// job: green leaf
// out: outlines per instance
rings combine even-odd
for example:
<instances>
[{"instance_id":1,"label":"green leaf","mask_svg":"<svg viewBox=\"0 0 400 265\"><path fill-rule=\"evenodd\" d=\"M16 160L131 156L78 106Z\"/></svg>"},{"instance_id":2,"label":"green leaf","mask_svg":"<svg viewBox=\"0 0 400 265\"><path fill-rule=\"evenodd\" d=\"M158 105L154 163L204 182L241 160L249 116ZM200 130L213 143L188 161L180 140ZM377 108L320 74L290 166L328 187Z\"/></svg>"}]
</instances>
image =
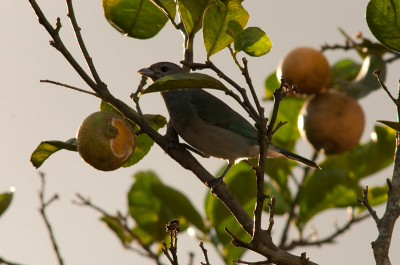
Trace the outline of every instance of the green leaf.
<instances>
[{"instance_id":1,"label":"green leaf","mask_svg":"<svg viewBox=\"0 0 400 265\"><path fill-rule=\"evenodd\" d=\"M273 96L274 90L280 87L280 82L277 77L276 75L276 71L275 71L268 76L265 82L265 99L269 100L273 100Z\"/></svg>"},{"instance_id":2,"label":"green leaf","mask_svg":"<svg viewBox=\"0 0 400 265\"><path fill-rule=\"evenodd\" d=\"M245 10L241 4L242 0L229 0L226 4L221 1L217 1L217 5L210 6L204 14L203 27L203 33L204 45L207 52L207 58L225 48L234 41L233 40L232 37L227 34L226 31L227 26L230 21L235 21L240 24L243 29L247 23L249 16L248 12Z\"/></svg>"},{"instance_id":3,"label":"green leaf","mask_svg":"<svg viewBox=\"0 0 400 265\"><path fill-rule=\"evenodd\" d=\"M112 217L105 216L101 218L102 221L106 223L109 228L115 233L120 240L123 246L126 247L127 247L132 240L132 238L129 234L125 234L124 230L114 218L118 218L119 217L110 218Z\"/></svg>"},{"instance_id":4,"label":"green leaf","mask_svg":"<svg viewBox=\"0 0 400 265\"><path fill-rule=\"evenodd\" d=\"M338 87L335 83L336 78L343 80L350 81L354 80L358 74L361 68L361 65L355 62L351 59L342 59L334 64L331 69L331 78L329 87Z\"/></svg>"},{"instance_id":5,"label":"green leaf","mask_svg":"<svg viewBox=\"0 0 400 265\"><path fill-rule=\"evenodd\" d=\"M250 27L245 29L238 34L235 34L234 43L234 47L235 51L243 51L250 56L258 57L267 54L270 50L272 46L272 42L268 37L266 33L257 27Z\"/></svg>"},{"instance_id":6,"label":"green leaf","mask_svg":"<svg viewBox=\"0 0 400 265\"><path fill-rule=\"evenodd\" d=\"M177 0L178 8L180 14L186 31L188 35L194 36L197 31L201 29L202 25L204 11L215 1L211 0L195 0L197 1L189 0Z\"/></svg>"},{"instance_id":7,"label":"green leaf","mask_svg":"<svg viewBox=\"0 0 400 265\"><path fill-rule=\"evenodd\" d=\"M168 19L166 15L155 5L149 0L102 0L103 4L104 14L109 23L118 31L127 36L139 39L148 39L154 37L165 25ZM169 1L160 1L166 3Z\"/></svg>"},{"instance_id":8,"label":"green leaf","mask_svg":"<svg viewBox=\"0 0 400 265\"><path fill-rule=\"evenodd\" d=\"M165 226L168 222L175 218L179 220L180 224L180 230L183 231L187 229L190 223L197 227L200 231L205 231L205 227L202 219L200 215L196 210L188 199L182 193L163 184L154 172L148 171L146 172L140 172L135 175L136 182L132 186L128 194L128 198L129 212L139 227L154 238L157 241L161 241L166 237Z\"/></svg>"},{"instance_id":9,"label":"green leaf","mask_svg":"<svg viewBox=\"0 0 400 265\"><path fill-rule=\"evenodd\" d=\"M142 229L139 227L137 226L133 228L132 231L136 236L138 236L143 244L150 246L151 245L156 241L154 237L153 239L153 236Z\"/></svg>"},{"instance_id":10,"label":"green leaf","mask_svg":"<svg viewBox=\"0 0 400 265\"><path fill-rule=\"evenodd\" d=\"M207 218L212 226L215 228L216 236L213 242L217 249L219 248L218 244L222 244L222 253L220 250L220 254L227 264L233 260L241 257L245 250L241 248L234 247L231 243L231 237L225 232L224 227L244 241L247 242L252 238L243 230L229 211L221 201L210 193L206 195L205 210ZM228 190L234 195L247 213L251 216L253 211L256 200L256 177L250 166L243 162L241 162L231 167L231 168L227 173L224 180L228 186ZM225 165L221 170L225 169Z\"/></svg>"},{"instance_id":11,"label":"green leaf","mask_svg":"<svg viewBox=\"0 0 400 265\"><path fill-rule=\"evenodd\" d=\"M400 16L400 1L376 0L370 0L367 6L366 16L367 23L370 29L373 34L381 43L387 47L396 51L400 51L400 20L398 19Z\"/></svg>"},{"instance_id":12,"label":"green leaf","mask_svg":"<svg viewBox=\"0 0 400 265\"><path fill-rule=\"evenodd\" d=\"M62 149L68 150L71 151L77 151L76 138L71 138L65 142L59 141L44 141L39 144L39 145L32 154L30 160L33 165L35 168L39 168L49 156Z\"/></svg>"},{"instance_id":13,"label":"green leaf","mask_svg":"<svg viewBox=\"0 0 400 265\"><path fill-rule=\"evenodd\" d=\"M154 143L154 141L146 134L141 134L136 137L136 147L134 152L130 159L122 167L129 167L137 163L147 155ZM167 124L166 118L161 115L156 115L147 114L143 115L147 122L149 122L153 129L157 131L162 128ZM102 100L100 107L100 111L108 111L116 113L122 117L122 114L112 106ZM127 120L136 131L140 128L138 126L129 120ZM134 110L129 107L132 111L136 113Z\"/></svg>"},{"instance_id":14,"label":"green leaf","mask_svg":"<svg viewBox=\"0 0 400 265\"><path fill-rule=\"evenodd\" d=\"M311 218L318 213L326 209L331 208L354 206L360 206L354 198L362 196L359 181L364 178L373 174L392 164L393 160L395 145L395 131L387 127L375 126L375 133L372 134L371 140L346 153L340 155L328 156L319 166L323 169L314 171L306 180L305 184L302 189L299 199L300 210L299 223L304 224Z\"/></svg>"},{"instance_id":15,"label":"green leaf","mask_svg":"<svg viewBox=\"0 0 400 265\"><path fill-rule=\"evenodd\" d=\"M149 86L143 93L143 94L166 91L185 89L196 88L208 88L226 91L228 90L220 81L212 77L205 74L195 73L181 73L179 74L175 74L166 76L159 79Z\"/></svg>"},{"instance_id":16,"label":"green leaf","mask_svg":"<svg viewBox=\"0 0 400 265\"><path fill-rule=\"evenodd\" d=\"M378 120L376 121L382 123L395 130L399 132L400 132L400 124L399 122L387 121L382 120Z\"/></svg>"},{"instance_id":17,"label":"green leaf","mask_svg":"<svg viewBox=\"0 0 400 265\"><path fill-rule=\"evenodd\" d=\"M301 109L306 99L295 96L287 96L280 102L279 109L276 121L275 126L281 121L283 122L287 121L287 124L283 125L272 137L272 143L273 143L282 148L286 149L290 151L294 151L294 146L296 142L300 137L300 133L297 125L298 121L298 117ZM272 111L271 114L272 117Z\"/></svg>"},{"instance_id":18,"label":"green leaf","mask_svg":"<svg viewBox=\"0 0 400 265\"><path fill-rule=\"evenodd\" d=\"M381 86L373 72L378 69L381 69L381 73L380 76L384 82L386 75L386 65L384 61L380 55L374 54L369 54L364 60L361 69L355 79L351 82L337 78L335 80L340 90L344 92L351 97L358 99L362 98L366 96L373 91L379 89Z\"/></svg>"},{"instance_id":19,"label":"green leaf","mask_svg":"<svg viewBox=\"0 0 400 265\"><path fill-rule=\"evenodd\" d=\"M12 192L8 192L0 194L0 216L4 213L9 206L12 200L13 194Z\"/></svg>"}]
</instances>

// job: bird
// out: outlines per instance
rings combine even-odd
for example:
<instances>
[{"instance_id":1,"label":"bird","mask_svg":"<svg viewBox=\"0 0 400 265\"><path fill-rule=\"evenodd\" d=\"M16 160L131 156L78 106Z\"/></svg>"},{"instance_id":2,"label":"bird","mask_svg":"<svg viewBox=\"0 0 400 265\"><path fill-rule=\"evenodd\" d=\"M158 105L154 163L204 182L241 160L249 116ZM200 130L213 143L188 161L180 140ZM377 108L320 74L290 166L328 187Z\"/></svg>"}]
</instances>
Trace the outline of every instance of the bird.
<instances>
[{"instance_id":1,"label":"bird","mask_svg":"<svg viewBox=\"0 0 400 265\"><path fill-rule=\"evenodd\" d=\"M210 185L212 189L222 182L224 177L230 168L237 162L244 159L255 158L259 156L260 151L258 139L258 133L255 127L249 123L246 119L221 100L201 88L173 90L161 92L167 108L173 128L184 141L192 147L198 150L205 158L210 156L229 161L228 165L220 176L213 181ZM149 78L154 82L160 78L173 74L184 73L184 71L179 65L169 62L161 62L150 65L152 66L140 69L138 73ZM270 143L268 148L266 158L284 157L301 163L311 168L320 169L317 163Z\"/></svg>"}]
</instances>

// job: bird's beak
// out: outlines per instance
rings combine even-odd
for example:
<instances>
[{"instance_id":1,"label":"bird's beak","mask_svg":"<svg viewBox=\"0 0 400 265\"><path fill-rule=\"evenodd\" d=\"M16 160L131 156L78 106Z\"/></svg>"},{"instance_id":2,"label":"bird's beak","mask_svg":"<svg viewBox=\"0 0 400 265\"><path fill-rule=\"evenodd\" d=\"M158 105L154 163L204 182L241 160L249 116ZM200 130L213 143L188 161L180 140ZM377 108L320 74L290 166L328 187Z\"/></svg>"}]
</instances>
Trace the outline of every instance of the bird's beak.
<instances>
[{"instance_id":1,"label":"bird's beak","mask_svg":"<svg viewBox=\"0 0 400 265\"><path fill-rule=\"evenodd\" d=\"M144 76L148 77L152 79L155 78L155 73L156 75L155 71L152 70L148 68L143 68L139 70L138 73Z\"/></svg>"}]
</instances>

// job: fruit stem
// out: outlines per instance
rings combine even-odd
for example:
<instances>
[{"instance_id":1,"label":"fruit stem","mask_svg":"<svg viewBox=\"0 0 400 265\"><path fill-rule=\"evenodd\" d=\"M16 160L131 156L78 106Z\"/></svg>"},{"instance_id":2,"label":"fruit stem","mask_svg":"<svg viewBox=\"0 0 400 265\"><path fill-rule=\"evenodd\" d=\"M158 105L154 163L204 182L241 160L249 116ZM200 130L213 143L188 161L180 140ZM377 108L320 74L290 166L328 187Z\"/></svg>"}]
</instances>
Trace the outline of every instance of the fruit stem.
<instances>
[{"instance_id":1,"label":"fruit stem","mask_svg":"<svg viewBox=\"0 0 400 265\"><path fill-rule=\"evenodd\" d=\"M117 128L110 124L108 125L106 125L103 130L104 135L109 138L114 138L118 137L119 133L119 132Z\"/></svg>"}]
</instances>

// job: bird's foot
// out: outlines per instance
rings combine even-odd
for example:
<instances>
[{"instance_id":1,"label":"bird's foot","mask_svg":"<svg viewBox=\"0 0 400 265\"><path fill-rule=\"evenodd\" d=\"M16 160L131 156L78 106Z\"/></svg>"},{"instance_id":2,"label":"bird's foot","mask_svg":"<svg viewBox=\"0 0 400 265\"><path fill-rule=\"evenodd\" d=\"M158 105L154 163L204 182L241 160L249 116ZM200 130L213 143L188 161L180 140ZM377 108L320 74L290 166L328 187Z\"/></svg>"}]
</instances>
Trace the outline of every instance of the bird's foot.
<instances>
[{"instance_id":1,"label":"bird's foot","mask_svg":"<svg viewBox=\"0 0 400 265\"><path fill-rule=\"evenodd\" d=\"M214 190L220 183L224 183L225 185L227 184L223 182L223 177L225 176L221 176L211 181L207 181L206 184L210 189L212 194L214 194Z\"/></svg>"}]
</instances>

